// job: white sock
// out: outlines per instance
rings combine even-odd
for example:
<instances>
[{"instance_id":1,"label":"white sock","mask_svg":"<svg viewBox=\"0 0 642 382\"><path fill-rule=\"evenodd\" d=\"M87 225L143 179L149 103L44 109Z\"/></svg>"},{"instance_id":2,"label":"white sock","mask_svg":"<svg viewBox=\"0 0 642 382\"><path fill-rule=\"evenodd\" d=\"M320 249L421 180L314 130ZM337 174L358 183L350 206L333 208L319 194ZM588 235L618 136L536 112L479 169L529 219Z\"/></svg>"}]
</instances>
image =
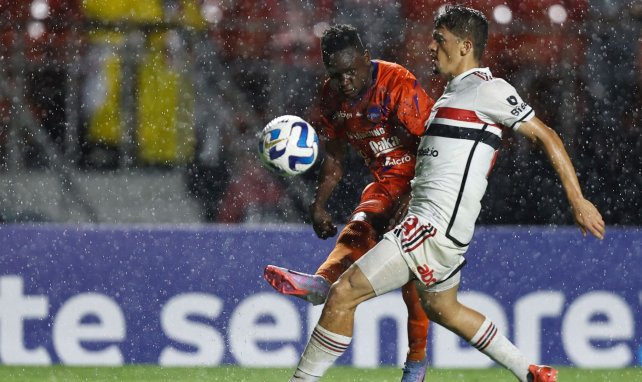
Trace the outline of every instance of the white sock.
<instances>
[{"instance_id":1,"label":"white sock","mask_svg":"<svg viewBox=\"0 0 642 382\"><path fill-rule=\"evenodd\" d=\"M498 363L511 371L522 382L527 382L527 377L529 364L519 349L497 330L496 326L491 321L486 318L483 323L469 343L474 347L482 352Z\"/></svg>"},{"instance_id":2,"label":"white sock","mask_svg":"<svg viewBox=\"0 0 642 382\"><path fill-rule=\"evenodd\" d=\"M345 351L348 347L351 341L351 337L348 337L331 332L317 325L314 330L308 343L302 355L296 370L289 382L300 381L318 381L326 371Z\"/></svg>"}]
</instances>

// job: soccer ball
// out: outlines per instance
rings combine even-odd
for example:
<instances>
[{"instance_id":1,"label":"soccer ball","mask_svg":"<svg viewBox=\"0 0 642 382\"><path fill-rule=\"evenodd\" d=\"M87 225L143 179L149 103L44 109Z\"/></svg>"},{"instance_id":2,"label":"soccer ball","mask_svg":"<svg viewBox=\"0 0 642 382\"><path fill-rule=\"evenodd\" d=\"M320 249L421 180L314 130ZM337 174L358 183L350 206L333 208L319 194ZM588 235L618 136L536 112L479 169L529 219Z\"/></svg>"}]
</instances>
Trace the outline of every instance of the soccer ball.
<instances>
[{"instance_id":1,"label":"soccer ball","mask_svg":"<svg viewBox=\"0 0 642 382\"><path fill-rule=\"evenodd\" d=\"M274 119L265 126L259 137L259 155L262 161L269 169L282 176L293 176L301 174L311 168L314 164L318 155L318 135L312 126L300 117L289 115L284 115Z\"/></svg>"}]
</instances>

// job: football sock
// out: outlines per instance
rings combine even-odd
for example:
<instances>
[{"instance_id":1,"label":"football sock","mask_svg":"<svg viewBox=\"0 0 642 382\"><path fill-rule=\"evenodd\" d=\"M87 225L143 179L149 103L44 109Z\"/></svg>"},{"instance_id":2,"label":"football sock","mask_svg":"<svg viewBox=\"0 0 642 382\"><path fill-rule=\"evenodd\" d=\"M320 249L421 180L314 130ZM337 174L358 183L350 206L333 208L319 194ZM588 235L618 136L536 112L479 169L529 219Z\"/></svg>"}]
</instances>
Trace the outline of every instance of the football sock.
<instances>
[{"instance_id":1,"label":"football sock","mask_svg":"<svg viewBox=\"0 0 642 382\"><path fill-rule=\"evenodd\" d=\"M318 381L326 371L345 351L348 347L351 341L351 337L340 335L329 331L317 325L314 330L308 343L302 355L296 370L290 381Z\"/></svg>"},{"instance_id":2,"label":"football sock","mask_svg":"<svg viewBox=\"0 0 642 382\"><path fill-rule=\"evenodd\" d=\"M407 360L414 361L423 361L426 355L427 336L429 324L429 321L421 305L417 291L413 281L406 283L402 288L402 296L408 310L408 332L409 348Z\"/></svg>"},{"instance_id":3,"label":"football sock","mask_svg":"<svg viewBox=\"0 0 642 382\"><path fill-rule=\"evenodd\" d=\"M471 345L485 354L501 365L509 369L522 382L527 382L527 378L529 363L525 358L519 349L516 348L505 336L501 334L493 323L486 318L477 332L469 342Z\"/></svg>"},{"instance_id":4,"label":"football sock","mask_svg":"<svg viewBox=\"0 0 642 382\"><path fill-rule=\"evenodd\" d=\"M328 280L330 284L334 283L351 265L376 244L376 233L372 225L364 221L350 221L341 232L337 240L335 247L328 256L326 260L318 269L316 274L321 276Z\"/></svg>"}]
</instances>

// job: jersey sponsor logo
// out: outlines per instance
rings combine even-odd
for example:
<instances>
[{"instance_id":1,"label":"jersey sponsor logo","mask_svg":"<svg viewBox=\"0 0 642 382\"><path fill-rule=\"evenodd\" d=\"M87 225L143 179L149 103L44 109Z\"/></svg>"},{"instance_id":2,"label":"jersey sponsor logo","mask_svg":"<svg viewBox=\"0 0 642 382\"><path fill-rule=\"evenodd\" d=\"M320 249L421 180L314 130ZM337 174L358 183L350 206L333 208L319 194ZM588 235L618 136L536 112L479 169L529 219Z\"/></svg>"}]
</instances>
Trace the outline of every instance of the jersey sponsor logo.
<instances>
[{"instance_id":1,"label":"jersey sponsor logo","mask_svg":"<svg viewBox=\"0 0 642 382\"><path fill-rule=\"evenodd\" d=\"M437 157L439 154L438 150L435 149L431 147L426 147L428 148L420 148L417 152L417 156L428 156Z\"/></svg>"},{"instance_id":2,"label":"jersey sponsor logo","mask_svg":"<svg viewBox=\"0 0 642 382\"><path fill-rule=\"evenodd\" d=\"M350 132L347 134L350 139L355 140L360 140L366 138L371 138L381 136L385 134L385 130L382 126L378 128L366 131L353 133Z\"/></svg>"},{"instance_id":3,"label":"jersey sponsor logo","mask_svg":"<svg viewBox=\"0 0 642 382\"><path fill-rule=\"evenodd\" d=\"M383 137L378 140L369 141L369 145L372 151L375 155L391 151L402 146L399 138L395 136L390 137Z\"/></svg>"},{"instance_id":4,"label":"jersey sponsor logo","mask_svg":"<svg viewBox=\"0 0 642 382\"><path fill-rule=\"evenodd\" d=\"M511 114L515 116L518 116L529 107L528 106L524 101L520 106L518 100L516 96L512 95L508 97L507 96L506 100L509 104L516 107L511 110Z\"/></svg>"},{"instance_id":5,"label":"jersey sponsor logo","mask_svg":"<svg viewBox=\"0 0 642 382\"><path fill-rule=\"evenodd\" d=\"M525 102L511 110L511 114L515 115L513 116L518 116L528 108L528 106Z\"/></svg>"},{"instance_id":6,"label":"jersey sponsor logo","mask_svg":"<svg viewBox=\"0 0 642 382\"><path fill-rule=\"evenodd\" d=\"M432 284L433 284L438 281L437 280L434 276L434 270L430 268L427 264L422 265L424 266L417 266L417 270L421 277L422 282L428 287Z\"/></svg>"},{"instance_id":7,"label":"jersey sponsor logo","mask_svg":"<svg viewBox=\"0 0 642 382\"><path fill-rule=\"evenodd\" d=\"M406 154L406 155L400 158L394 158L386 157L385 161L384 166L394 166L399 165L410 162L412 159L410 155Z\"/></svg>"},{"instance_id":8,"label":"jersey sponsor logo","mask_svg":"<svg viewBox=\"0 0 642 382\"><path fill-rule=\"evenodd\" d=\"M348 119L353 118L354 114L350 112L340 111L339 111L334 114L333 119Z\"/></svg>"}]
</instances>

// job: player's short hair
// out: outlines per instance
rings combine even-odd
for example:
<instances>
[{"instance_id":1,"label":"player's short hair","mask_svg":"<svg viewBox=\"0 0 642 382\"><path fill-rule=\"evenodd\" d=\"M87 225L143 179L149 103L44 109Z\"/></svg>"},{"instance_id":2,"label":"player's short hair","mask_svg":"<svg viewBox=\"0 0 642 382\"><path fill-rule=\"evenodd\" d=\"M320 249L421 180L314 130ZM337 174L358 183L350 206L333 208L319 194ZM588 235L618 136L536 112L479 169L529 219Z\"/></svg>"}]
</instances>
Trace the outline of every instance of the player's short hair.
<instances>
[{"instance_id":1,"label":"player's short hair","mask_svg":"<svg viewBox=\"0 0 642 382\"><path fill-rule=\"evenodd\" d=\"M321 38L321 47L323 62L325 66L328 66L330 56L335 53L344 49L352 47L361 53L365 53L365 48L358 33L357 29L350 25L344 24L340 24L338 25L334 25L325 30Z\"/></svg>"},{"instance_id":2,"label":"player's short hair","mask_svg":"<svg viewBox=\"0 0 642 382\"><path fill-rule=\"evenodd\" d=\"M480 60L485 49L488 37L488 21L484 14L478 10L461 5L447 5L443 11L436 14L434 18L434 24L435 28L444 27L456 36L469 39L473 42L475 59Z\"/></svg>"}]
</instances>

